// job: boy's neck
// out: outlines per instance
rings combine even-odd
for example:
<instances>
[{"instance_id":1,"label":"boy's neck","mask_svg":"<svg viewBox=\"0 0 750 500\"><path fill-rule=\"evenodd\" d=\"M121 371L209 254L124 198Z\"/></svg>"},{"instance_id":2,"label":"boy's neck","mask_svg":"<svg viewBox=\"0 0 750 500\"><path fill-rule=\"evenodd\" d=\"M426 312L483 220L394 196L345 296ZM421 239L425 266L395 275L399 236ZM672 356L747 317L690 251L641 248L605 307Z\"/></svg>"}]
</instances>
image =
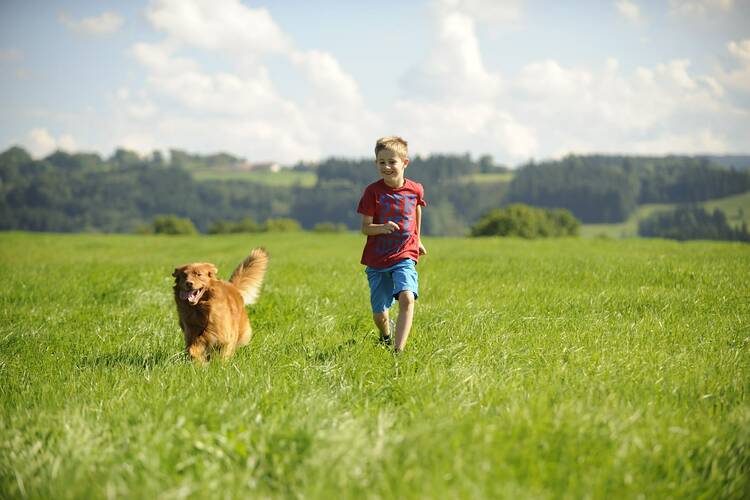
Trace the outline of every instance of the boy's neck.
<instances>
[{"instance_id":1,"label":"boy's neck","mask_svg":"<svg viewBox=\"0 0 750 500\"><path fill-rule=\"evenodd\" d=\"M395 180L395 185L390 183L388 179L383 179L385 184L389 187L393 189L397 189L402 187L405 183L405 178L403 177L396 181Z\"/></svg>"}]
</instances>

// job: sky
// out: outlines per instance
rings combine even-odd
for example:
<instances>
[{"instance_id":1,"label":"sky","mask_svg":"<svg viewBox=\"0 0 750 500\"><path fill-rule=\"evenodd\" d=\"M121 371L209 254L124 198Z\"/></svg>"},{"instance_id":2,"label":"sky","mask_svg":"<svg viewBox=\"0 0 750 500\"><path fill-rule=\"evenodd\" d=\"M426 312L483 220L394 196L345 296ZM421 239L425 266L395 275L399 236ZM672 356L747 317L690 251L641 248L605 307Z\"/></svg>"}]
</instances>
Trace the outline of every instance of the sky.
<instances>
[{"instance_id":1,"label":"sky","mask_svg":"<svg viewBox=\"0 0 750 500\"><path fill-rule=\"evenodd\" d=\"M441 0L368 2L283 0L70 0L66 1L4 0L0 2L0 150L19 144L37 158L58 150L93 151L107 157L119 146L145 154L176 149L203 154L226 152L254 162L275 161L286 165L332 157L368 158L378 137L398 134L408 140L411 155L452 154L491 155L496 162L510 166L572 154L750 154L750 0L600 0L567 2L534 0Z\"/></svg>"}]
</instances>

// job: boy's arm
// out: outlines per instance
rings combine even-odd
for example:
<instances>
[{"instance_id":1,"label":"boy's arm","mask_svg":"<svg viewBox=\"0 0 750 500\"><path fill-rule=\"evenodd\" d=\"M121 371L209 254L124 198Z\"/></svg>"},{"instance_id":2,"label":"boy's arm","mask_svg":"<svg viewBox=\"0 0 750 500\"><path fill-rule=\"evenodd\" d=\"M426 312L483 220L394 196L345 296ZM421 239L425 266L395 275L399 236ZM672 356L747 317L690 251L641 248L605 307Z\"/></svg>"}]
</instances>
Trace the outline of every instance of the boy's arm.
<instances>
[{"instance_id":1,"label":"boy's arm","mask_svg":"<svg viewBox=\"0 0 750 500\"><path fill-rule=\"evenodd\" d=\"M384 224L374 224L372 216L363 215L361 227L361 232L366 235L370 236L388 234L392 233L394 231L399 230L399 225L392 221L389 221Z\"/></svg>"},{"instance_id":2,"label":"boy's arm","mask_svg":"<svg viewBox=\"0 0 750 500\"><path fill-rule=\"evenodd\" d=\"M421 223L422 207L418 205L416 215L416 233L418 241L419 255L424 255L428 252L421 241Z\"/></svg>"}]
</instances>

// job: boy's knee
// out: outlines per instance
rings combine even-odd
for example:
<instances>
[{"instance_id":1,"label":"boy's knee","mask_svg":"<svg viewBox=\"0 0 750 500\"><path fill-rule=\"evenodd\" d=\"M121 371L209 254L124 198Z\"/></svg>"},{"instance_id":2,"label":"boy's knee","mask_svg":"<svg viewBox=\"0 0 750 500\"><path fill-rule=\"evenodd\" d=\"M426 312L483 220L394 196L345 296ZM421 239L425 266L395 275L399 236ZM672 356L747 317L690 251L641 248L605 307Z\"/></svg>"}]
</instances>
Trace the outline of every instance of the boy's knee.
<instances>
[{"instance_id":1,"label":"boy's knee","mask_svg":"<svg viewBox=\"0 0 750 500\"><path fill-rule=\"evenodd\" d=\"M414 293L408 290L406 290L399 293L398 298L400 306L412 306L415 302L415 298Z\"/></svg>"}]
</instances>

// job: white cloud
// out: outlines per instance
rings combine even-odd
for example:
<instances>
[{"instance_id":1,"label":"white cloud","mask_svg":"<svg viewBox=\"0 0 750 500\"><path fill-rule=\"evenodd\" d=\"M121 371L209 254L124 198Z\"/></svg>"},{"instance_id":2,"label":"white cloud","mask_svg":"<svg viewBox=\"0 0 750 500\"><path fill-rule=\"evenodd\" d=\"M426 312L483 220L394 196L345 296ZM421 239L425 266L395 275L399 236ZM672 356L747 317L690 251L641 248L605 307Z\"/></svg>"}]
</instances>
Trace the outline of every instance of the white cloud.
<instances>
[{"instance_id":1,"label":"white cloud","mask_svg":"<svg viewBox=\"0 0 750 500\"><path fill-rule=\"evenodd\" d=\"M168 35L172 40L190 46L252 56L268 53L277 53L289 50L291 42L274 21L268 11L264 8L252 9L245 6L238 0L196 0L189 2L182 0L158 0L152 2L147 10L147 17L154 27Z\"/></svg>"},{"instance_id":2,"label":"white cloud","mask_svg":"<svg viewBox=\"0 0 750 500\"><path fill-rule=\"evenodd\" d=\"M675 15L695 16L697 17L702 16L716 12L728 12L733 8L734 0L669 0L670 14Z\"/></svg>"},{"instance_id":3,"label":"white cloud","mask_svg":"<svg viewBox=\"0 0 750 500\"><path fill-rule=\"evenodd\" d=\"M412 153L424 153L436 152L451 153L473 151L491 154L499 158L512 158L516 160L523 160L533 156L540 146L538 137L534 129L519 122L509 113L481 101L473 104L461 103L447 99L442 101L427 102L412 100L401 100L396 103L394 115L397 119L394 132L407 138L413 147Z\"/></svg>"},{"instance_id":4,"label":"white cloud","mask_svg":"<svg viewBox=\"0 0 750 500\"><path fill-rule=\"evenodd\" d=\"M522 20L523 12L524 0L440 0L438 7L447 12L457 12L468 16L482 23L504 26L513 26L518 24Z\"/></svg>"},{"instance_id":5,"label":"white cloud","mask_svg":"<svg viewBox=\"0 0 750 500\"><path fill-rule=\"evenodd\" d=\"M401 83L407 95L398 101L392 114L398 127L393 132L407 137L415 153L438 152L462 152L469 151L491 154L502 159L525 160L539 148L539 140L535 129L519 120L502 101L504 83L501 75L488 69L482 58L476 28L477 18L484 16L483 21L491 17L493 22L510 22L519 20L521 2L487 2L443 1L436 12L435 23L435 39L423 61L404 76ZM499 9L491 15L491 9Z\"/></svg>"},{"instance_id":6,"label":"white cloud","mask_svg":"<svg viewBox=\"0 0 750 500\"><path fill-rule=\"evenodd\" d=\"M325 100L333 99L349 105L359 106L363 105L357 84L353 77L345 72L335 58L329 53L316 50L293 52L290 57L291 61L300 68L311 85L316 89L318 96Z\"/></svg>"},{"instance_id":7,"label":"white cloud","mask_svg":"<svg viewBox=\"0 0 750 500\"><path fill-rule=\"evenodd\" d=\"M177 49L176 44L164 43L151 44L147 43L135 43L130 50L130 54L141 64L154 73L168 75L178 73L196 71L198 67L197 63L187 58L181 57L177 57L173 55Z\"/></svg>"},{"instance_id":8,"label":"white cloud","mask_svg":"<svg viewBox=\"0 0 750 500\"><path fill-rule=\"evenodd\" d=\"M25 141L25 146L32 155L36 157L42 157L48 155L56 150L74 151L76 148L76 143L73 137L69 134L64 134L56 138L51 135L45 128L34 128L29 132Z\"/></svg>"},{"instance_id":9,"label":"white cloud","mask_svg":"<svg viewBox=\"0 0 750 500\"><path fill-rule=\"evenodd\" d=\"M717 136L715 132L707 128L703 128L681 133L673 133L667 132L656 137L633 142L632 147L632 151L636 154L653 155L676 154L697 154L723 152L730 151L731 147L724 138Z\"/></svg>"},{"instance_id":10,"label":"white cloud","mask_svg":"<svg viewBox=\"0 0 750 500\"><path fill-rule=\"evenodd\" d=\"M745 39L738 42L733 41L728 43L727 47L729 51L732 55L743 63L750 63L750 39Z\"/></svg>"},{"instance_id":11,"label":"white cloud","mask_svg":"<svg viewBox=\"0 0 750 500\"><path fill-rule=\"evenodd\" d=\"M628 0L618 0L616 3L616 7L619 13L625 18L629 21L636 23L642 20L642 17L639 5L635 3Z\"/></svg>"},{"instance_id":12,"label":"white cloud","mask_svg":"<svg viewBox=\"0 0 750 500\"><path fill-rule=\"evenodd\" d=\"M730 70L722 70L719 79L728 87L736 91L744 93L750 93L750 39L746 39L739 41L733 41L727 44L727 49L737 62L737 66Z\"/></svg>"},{"instance_id":13,"label":"white cloud","mask_svg":"<svg viewBox=\"0 0 750 500\"><path fill-rule=\"evenodd\" d=\"M422 63L407 74L403 80L404 86L414 95L435 98L441 96L449 96L453 99L490 99L499 93L501 82L500 75L492 73L485 68L481 55L473 18L459 11L444 11L439 14L436 24L437 34L430 52Z\"/></svg>"},{"instance_id":14,"label":"white cloud","mask_svg":"<svg viewBox=\"0 0 750 500\"><path fill-rule=\"evenodd\" d=\"M399 133L409 140L413 153L470 151L476 155L488 153L508 163L572 152L637 152L656 154L675 152L722 152L748 143L748 113L731 105L731 90L750 82L749 64L750 40L735 41L726 46L741 68L733 72L704 74L695 71L689 59L675 59L625 72L614 57L597 66L569 66L553 58L529 61L517 71L502 74L486 65L482 55L478 27L495 7L495 22L512 23L520 21L522 2L442 0L434 11L434 37L424 58L402 77L402 93L392 106L371 110L360 91L358 82L331 52L296 46L265 9L252 9L235 0L185 2L162 0L151 3L146 16L163 38L134 44L129 52L146 72L143 87L124 88L112 94L114 143L144 152L173 147L203 152L226 151L255 160L267 159L287 163L332 155L359 156L367 154L375 137ZM283 77L293 81L303 92L289 94L290 85L279 85L279 66L284 66ZM48 138L47 143L59 143L61 138ZM247 34L254 29L264 37Z\"/></svg>"},{"instance_id":15,"label":"white cloud","mask_svg":"<svg viewBox=\"0 0 750 500\"><path fill-rule=\"evenodd\" d=\"M298 50L265 9L252 9L235 0L185 2L170 0L152 1L146 18L167 37L156 43L136 43L129 52L147 71L146 84L150 98L140 101L130 98L118 102L118 112L129 131L128 120L143 114L155 118L154 135L168 141L182 132L193 138L192 143L183 147L214 151L224 149L256 159L260 156L284 162L313 158L334 151L324 151L321 145L353 153L376 130L378 121L375 115L366 109L356 81L341 66L332 54L317 50ZM305 99L286 96L279 91L265 62L270 56L288 62L294 77L306 87ZM196 48L206 52L214 60L226 63L207 70L193 57ZM152 144L139 134L130 134L133 143ZM156 107L170 110L163 115Z\"/></svg>"},{"instance_id":16,"label":"white cloud","mask_svg":"<svg viewBox=\"0 0 750 500\"><path fill-rule=\"evenodd\" d=\"M98 16L88 17L80 19L74 19L63 13L59 17L60 22L72 31L88 35L99 36L110 35L117 32L120 28L124 21L122 17L115 13L109 12L105 12Z\"/></svg>"}]
</instances>

